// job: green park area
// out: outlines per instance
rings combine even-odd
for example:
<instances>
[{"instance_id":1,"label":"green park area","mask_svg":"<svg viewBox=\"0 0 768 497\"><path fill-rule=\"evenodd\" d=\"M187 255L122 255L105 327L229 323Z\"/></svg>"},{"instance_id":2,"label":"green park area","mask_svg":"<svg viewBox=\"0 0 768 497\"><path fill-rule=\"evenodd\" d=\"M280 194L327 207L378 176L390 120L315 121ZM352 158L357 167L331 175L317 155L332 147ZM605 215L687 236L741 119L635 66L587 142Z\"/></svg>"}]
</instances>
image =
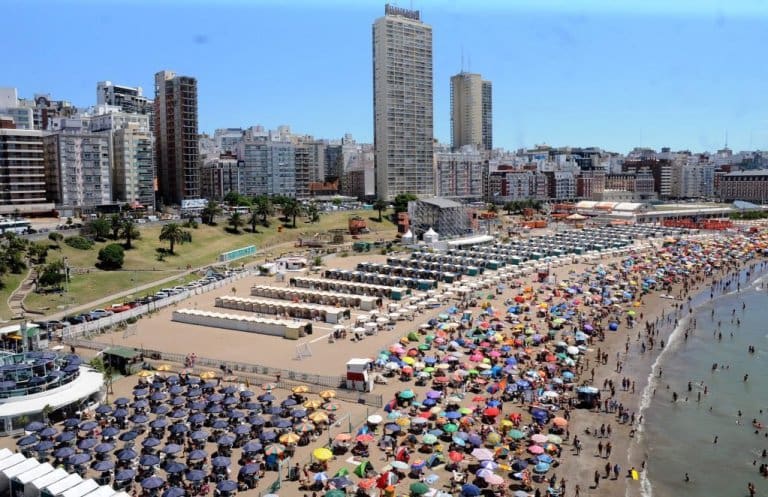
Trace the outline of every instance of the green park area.
<instances>
[{"instance_id":1,"label":"green park area","mask_svg":"<svg viewBox=\"0 0 768 497\"><path fill-rule=\"evenodd\" d=\"M136 225L139 237L131 240L131 248L128 249L124 239L110 239L95 242L92 247L84 250L72 247L64 241L57 243L51 241L37 242L51 245L45 263L66 259L71 272L68 284L61 285L64 291L53 291L46 293L29 293L24 301L27 310L49 314L94 301L110 295L168 278L173 279L158 284L156 288L182 285L200 276L196 274L189 274L187 270L217 264L218 254L254 244L258 249L257 256L235 260L231 263L238 265L296 250L293 245L302 235L323 234L334 229L345 229L345 241L351 242L347 229L349 216L359 215L365 219L371 232L366 238L382 238L390 240L395 236L395 226L387 219L377 223L375 211L340 211L320 214L312 223L304 214L296 218L296 228L292 228L292 220L283 223L273 217L268 227L257 225L255 234L251 226L244 223L235 232L227 217L218 217L216 225L197 224L193 226L177 226L189 234L186 241L176 241L171 254L169 242L159 240L164 225L156 224L148 226ZM4 286L0 291L0 318L7 320L12 316L6 300L26 275L5 272L2 278ZM98 260L99 251L106 246L117 243L125 247L122 267L105 270ZM137 298L156 291L154 287L137 292L133 297Z\"/></svg>"}]
</instances>

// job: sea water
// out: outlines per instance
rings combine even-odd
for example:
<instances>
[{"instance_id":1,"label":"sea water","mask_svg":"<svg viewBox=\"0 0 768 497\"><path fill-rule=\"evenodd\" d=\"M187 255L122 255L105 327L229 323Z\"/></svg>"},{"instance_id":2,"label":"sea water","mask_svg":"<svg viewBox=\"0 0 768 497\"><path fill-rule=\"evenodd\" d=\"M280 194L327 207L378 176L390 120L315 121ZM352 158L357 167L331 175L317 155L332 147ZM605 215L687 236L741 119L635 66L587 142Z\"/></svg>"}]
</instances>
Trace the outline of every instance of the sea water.
<instances>
[{"instance_id":1,"label":"sea water","mask_svg":"<svg viewBox=\"0 0 768 497\"><path fill-rule=\"evenodd\" d=\"M642 460L646 460L646 469L641 482L631 484L645 496L747 496L747 482L756 484L758 496L768 493L768 480L762 477L758 470L761 463L768 463L768 458L761 457L763 449L768 449L768 429L753 428L753 419L768 426L768 297L768 279L764 276L749 283L742 279L742 289L711 299L707 290L694 300L693 312L684 311L685 316L670 337L667 348L656 361L649 385L644 392L643 425L632 453L638 471ZM757 349L753 355L747 351L751 344ZM679 396L677 402L673 402L673 391ZM694 331L685 338L685 329ZM687 472L690 480L684 481Z\"/></svg>"}]
</instances>

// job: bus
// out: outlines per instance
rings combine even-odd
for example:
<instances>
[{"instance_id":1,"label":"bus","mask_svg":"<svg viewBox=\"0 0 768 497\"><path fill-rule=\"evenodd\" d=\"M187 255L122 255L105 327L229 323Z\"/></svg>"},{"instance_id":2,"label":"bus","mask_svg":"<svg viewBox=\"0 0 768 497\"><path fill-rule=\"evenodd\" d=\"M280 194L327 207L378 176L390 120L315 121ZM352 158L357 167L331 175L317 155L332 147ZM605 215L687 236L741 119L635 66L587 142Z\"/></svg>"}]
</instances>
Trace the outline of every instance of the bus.
<instances>
[{"instance_id":1,"label":"bus","mask_svg":"<svg viewBox=\"0 0 768 497\"><path fill-rule=\"evenodd\" d=\"M28 233L31 229L31 224L28 220L22 219L0 219L0 234L8 233L23 234Z\"/></svg>"}]
</instances>

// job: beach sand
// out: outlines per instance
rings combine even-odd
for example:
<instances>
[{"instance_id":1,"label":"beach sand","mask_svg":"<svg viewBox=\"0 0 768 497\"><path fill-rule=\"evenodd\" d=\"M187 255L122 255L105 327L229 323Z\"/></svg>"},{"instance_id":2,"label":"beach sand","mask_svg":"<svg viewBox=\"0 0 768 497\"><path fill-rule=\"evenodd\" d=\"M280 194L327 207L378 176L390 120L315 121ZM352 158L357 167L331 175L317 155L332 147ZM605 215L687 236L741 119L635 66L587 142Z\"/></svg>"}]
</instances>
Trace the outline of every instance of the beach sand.
<instances>
[{"instance_id":1,"label":"beach sand","mask_svg":"<svg viewBox=\"0 0 768 497\"><path fill-rule=\"evenodd\" d=\"M345 374L344 365L352 357L375 357L377 353L439 313L446 307L447 303L439 308L417 315L414 321L399 321L393 331L384 331L355 343L345 339L329 344L326 335L333 327L328 324L317 324L315 333L299 342L309 344L313 355L300 361L295 359L296 341L232 331L175 323L170 320L173 308L164 309L139 321L136 333L126 337L122 332L97 335L92 339L106 345L118 345L185 354L191 353L224 361L238 361L310 373L339 376ZM640 495L640 484L626 477L628 469L633 466L640 470L642 461L632 459L630 426L616 422L616 414L575 409L571 413L569 428L571 437L563 443L563 455L559 466L550 472L567 481L566 496L574 495L574 487L578 484L582 495L619 495ZM590 377L590 370L595 367L594 386L602 387L604 380L611 379L616 385L616 399L630 412L638 413L640 400L650 367L660 348L641 354L637 334L645 320L654 321L662 312L669 313L673 306L683 302L661 299L657 292L644 297L642 306L636 310L644 316L631 331L623 323L618 332L606 332L605 340L594 342L585 356L580 382ZM255 284L286 285L271 278L253 276L234 283L234 293L230 286L185 300L178 308L214 309L213 302L216 296L227 295L248 296L250 287ZM340 402L341 408L336 416L350 415L341 426L332 427L330 436L348 430L351 419L353 429L376 409L357 404ZM383 396L385 402L405 388L413 388L419 397L430 387L414 387L413 382L402 383L395 377L386 385L376 385L374 392ZM328 258L325 266L351 269L358 261L381 262L386 257L377 255ZM607 461L622 466L618 479L601 479L598 489L590 489L593 474L597 469L602 475ZM608 265L616 260L607 258L587 264L569 264L552 270L559 280L570 271L580 272L598 262ZM358 462L346 455L330 461L328 472L330 476L343 467L351 472ZM136 378L125 378L115 382L115 396L130 396ZM603 423L612 425L611 438L599 439L584 433L585 428L598 428ZM319 445L315 444L297 449L294 461L302 466L310 460L310 451ZM312 493L300 491L296 483L284 481L279 494L291 496ZM377 469L385 465L384 454L372 443L370 460ZM597 443L609 441L613 444L611 458L597 457ZM269 473L258 489L242 493L247 496L260 494L276 478L275 473ZM621 378L631 372L635 383L634 393L620 389ZM437 487L446 489L451 473L439 469L434 472L440 477ZM493 300L494 306L516 294L519 290L508 288ZM574 435L583 441L583 449L580 456L572 455L572 443ZM597 349L608 354L607 365L597 365ZM534 274L524 277L525 286L539 287ZM623 374L616 372L616 353L624 364ZM0 445L14 446L13 440L7 437ZM85 356L93 356L94 350L78 350ZM664 329L659 339L668 339L669 329ZM682 292L682 285L675 285L674 296ZM627 338L631 343L629 354L624 353ZM280 391L279 397L288 396L288 391ZM360 311L353 311L352 322ZM401 492L408 488L401 485L397 488ZM546 484L537 486L545 492ZM694 293L697 288L691 287L688 293ZM602 391L604 398L611 392ZM700 287L710 283L702 282Z\"/></svg>"}]
</instances>

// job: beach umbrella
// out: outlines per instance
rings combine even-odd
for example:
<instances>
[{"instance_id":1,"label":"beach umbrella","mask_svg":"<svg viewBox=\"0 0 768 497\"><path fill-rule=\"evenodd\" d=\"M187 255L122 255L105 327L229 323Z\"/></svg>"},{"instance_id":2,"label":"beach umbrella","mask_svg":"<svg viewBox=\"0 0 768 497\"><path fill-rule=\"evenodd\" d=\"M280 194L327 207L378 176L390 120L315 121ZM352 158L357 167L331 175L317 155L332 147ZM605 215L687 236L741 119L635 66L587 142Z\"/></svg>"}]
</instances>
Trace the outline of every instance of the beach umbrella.
<instances>
[{"instance_id":1,"label":"beach umbrella","mask_svg":"<svg viewBox=\"0 0 768 497\"><path fill-rule=\"evenodd\" d=\"M412 399L415 397L415 393L412 390L408 389L410 390L405 390L401 392L400 391L399 398L404 399Z\"/></svg>"},{"instance_id":2,"label":"beach umbrella","mask_svg":"<svg viewBox=\"0 0 768 497\"><path fill-rule=\"evenodd\" d=\"M35 451L40 452L44 452L52 449L55 445L53 441L47 440L43 440L36 444L33 448Z\"/></svg>"},{"instance_id":3,"label":"beach umbrella","mask_svg":"<svg viewBox=\"0 0 768 497\"><path fill-rule=\"evenodd\" d=\"M298 443L301 437L298 434L294 433L288 433L284 434L279 437L279 441L284 444L294 444Z\"/></svg>"},{"instance_id":4,"label":"beach umbrella","mask_svg":"<svg viewBox=\"0 0 768 497\"><path fill-rule=\"evenodd\" d=\"M193 482L198 482L203 481L206 477L206 473L203 471L194 469L187 472L185 477L188 481Z\"/></svg>"},{"instance_id":5,"label":"beach umbrella","mask_svg":"<svg viewBox=\"0 0 768 497\"><path fill-rule=\"evenodd\" d=\"M547 436L542 434L533 434L535 435L531 436L531 440L535 443L539 444L548 442L547 441Z\"/></svg>"},{"instance_id":6,"label":"beach umbrella","mask_svg":"<svg viewBox=\"0 0 768 497\"><path fill-rule=\"evenodd\" d=\"M178 474L183 473L186 469L186 465L176 461L173 461L166 465L164 469L169 474Z\"/></svg>"},{"instance_id":7,"label":"beach umbrella","mask_svg":"<svg viewBox=\"0 0 768 497\"><path fill-rule=\"evenodd\" d=\"M477 497L481 495L481 491L480 488L473 484L464 484L461 489L461 497Z\"/></svg>"},{"instance_id":8,"label":"beach umbrella","mask_svg":"<svg viewBox=\"0 0 768 497\"><path fill-rule=\"evenodd\" d=\"M543 454L545 452L544 448L538 445L532 445L528 447L528 452L535 455Z\"/></svg>"},{"instance_id":9,"label":"beach umbrella","mask_svg":"<svg viewBox=\"0 0 768 497\"><path fill-rule=\"evenodd\" d=\"M170 487L163 492L162 497L184 497L186 494L185 490L179 487Z\"/></svg>"},{"instance_id":10,"label":"beach umbrella","mask_svg":"<svg viewBox=\"0 0 768 497\"><path fill-rule=\"evenodd\" d=\"M568 422L565 418L561 417L554 417L552 421L555 426L562 427L566 427L568 424Z\"/></svg>"},{"instance_id":11,"label":"beach umbrella","mask_svg":"<svg viewBox=\"0 0 768 497\"><path fill-rule=\"evenodd\" d=\"M332 489L324 494L324 497L346 497L346 494L344 490L334 489Z\"/></svg>"},{"instance_id":12,"label":"beach umbrella","mask_svg":"<svg viewBox=\"0 0 768 497\"><path fill-rule=\"evenodd\" d=\"M49 439L57 435L59 433L58 432L55 428L51 427L45 427L37 433L40 438L45 439Z\"/></svg>"},{"instance_id":13,"label":"beach umbrella","mask_svg":"<svg viewBox=\"0 0 768 497\"><path fill-rule=\"evenodd\" d=\"M321 391L318 395L322 398L328 400L326 399L335 398L336 394L335 390L323 390L325 391Z\"/></svg>"},{"instance_id":14,"label":"beach umbrella","mask_svg":"<svg viewBox=\"0 0 768 497\"><path fill-rule=\"evenodd\" d=\"M125 469L118 471L115 475L115 481L119 481L121 482L130 480L135 477L136 473L134 469Z\"/></svg>"},{"instance_id":15,"label":"beach umbrella","mask_svg":"<svg viewBox=\"0 0 768 497\"><path fill-rule=\"evenodd\" d=\"M231 465L231 461L229 457L222 456L219 456L212 458L211 462L212 466L217 467L228 467Z\"/></svg>"},{"instance_id":16,"label":"beach umbrella","mask_svg":"<svg viewBox=\"0 0 768 497\"><path fill-rule=\"evenodd\" d=\"M158 477L153 476L144 479L141 483L142 488L150 490L162 487L165 483L163 479Z\"/></svg>"},{"instance_id":17,"label":"beach umbrella","mask_svg":"<svg viewBox=\"0 0 768 497\"><path fill-rule=\"evenodd\" d=\"M47 427L47 425L39 421L34 421L32 422L27 424L24 428L25 431L30 432L38 432L42 430Z\"/></svg>"},{"instance_id":18,"label":"beach umbrella","mask_svg":"<svg viewBox=\"0 0 768 497\"><path fill-rule=\"evenodd\" d=\"M308 418L312 421L316 423L319 423L328 422L328 415L322 412L318 411L308 415Z\"/></svg>"},{"instance_id":19,"label":"beach umbrella","mask_svg":"<svg viewBox=\"0 0 768 497\"><path fill-rule=\"evenodd\" d=\"M203 460L207 457L207 453L203 450L198 449L191 451L188 456L188 460L191 461L199 461Z\"/></svg>"},{"instance_id":20,"label":"beach umbrella","mask_svg":"<svg viewBox=\"0 0 768 497\"><path fill-rule=\"evenodd\" d=\"M157 465L161 462L158 456L146 454L141 456L139 460L139 465L141 466L148 467Z\"/></svg>"},{"instance_id":21,"label":"beach umbrella","mask_svg":"<svg viewBox=\"0 0 768 497\"><path fill-rule=\"evenodd\" d=\"M285 446L284 446L280 444L271 444L267 446L266 446L264 450L264 454L268 456L271 455L278 455L282 454L285 450Z\"/></svg>"},{"instance_id":22,"label":"beach umbrella","mask_svg":"<svg viewBox=\"0 0 768 497\"><path fill-rule=\"evenodd\" d=\"M166 445L162 450L163 453L169 455L177 454L183 450L182 446L175 444L171 443L171 444Z\"/></svg>"},{"instance_id":23,"label":"beach umbrella","mask_svg":"<svg viewBox=\"0 0 768 497\"><path fill-rule=\"evenodd\" d=\"M68 459L68 463L72 465L77 466L85 464L91 460L91 455L87 453L80 453L72 455Z\"/></svg>"},{"instance_id":24,"label":"beach umbrella","mask_svg":"<svg viewBox=\"0 0 768 497\"><path fill-rule=\"evenodd\" d=\"M437 437L431 434L427 434L423 436L422 443L423 443L427 445L434 445L437 441Z\"/></svg>"},{"instance_id":25,"label":"beach umbrella","mask_svg":"<svg viewBox=\"0 0 768 497\"><path fill-rule=\"evenodd\" d=\"M332 452L326 448L321 447L316 449L312 452L312 456L319 461L322 462L330 460L333 456Z\"/></svg>"},{"instance_id":26,"label":"beach umbrella","mask_svg":"<svg viewBox=\"0 0 768 497\"><path fill-rule=\"evenodd\" d=\"M429 492L429 486L422 482L415 482L410 485L409 489L412 495L423 495Z\"/></svg>"},{"instance_id":27,"label":"beach umbrella","mask_svg":"<svg viewBox=\"0 0 768 497\"><path fill-rule=\"evenodd\" d=\"M257 474L260 468L258 464L254 463L249 463L244 466L241 467L238 473L240 475L252 475Z\"/></svg>"},{"instance_id":28,"label":"beach umbrella","mask_svg":"<svg viewBox=\"0 0 768 497\"><path fill-rule=\"evenodd\" d=\"M123 449L116 454L118 460L122 461L127 460L131 460L135 459L138 455L133 449L125 448L127 449Z\"/></svg>"},{"instance_id":29,"label":"beach umbrella","mask_svg":"<svg viewBox=\"0 0 768 497\"><path fill-rule=\"evenodd\" d=\"M17 446L20 447L26 447L31 446L36 444L41 440L35 435L30 435L23 437L17 441Z\"/></svg>"},{"instance_id":30,"label":"beach umbrella","mask_svg":"<svg viewBox=\"0 0 768 497\"><path fill-rule=\"evenodd\" d=\"M243 452L250 453L255 453L261 451L263 447L261 446L263 445L256 441L248 441L242 448Z\"/></svg>"},{"instance_id":31,"label":"beach umbrella","mask_svg":"<svg viewBox=\"0 0 768 497\"><path fill-rule=\"evenodd\" d=\"M550 465L546 463L540 462L534 466L534 471L537 473L545 473L550 470Z\"/></svg>"},{"instance_id":32,"label":"beach umbrella","mask_svg":"<svg viewBox=\"0 0 768 497\"><path fill-rule=\"evenodd\" d=\"M560 436L553 434L549 434L547 437L547 441L554 444L562 444L562 439Z\"/></svg>"},{"instance_id":33,"label":"beach umbrella","mask_svg":"<svg viewBox=\"0 0 768 497\"><path fill-rule=\"evenodd\" d=\"M237 490L238 486L236 482L231 480L224 480L217 483L216 489L220 492L233 492Z\"/></svg>"},{"instance_id":34,"label":"beach umbrella","mask_svg":"<svg viewBox=\"0 0 768 497\"><path fill-rule=\"evenodd\" d=\"M58 458L59 459L66 459L74 455L76 450L72 447L63 447L54 451L54 457Z\"/></svg>"},{"instance_id":35,"label":"beach umbrella","mask_svg":"<svg viewBox=\"0 0 768 497\"><path fill-rule=\"evenodd\" d=\"M105 438L110 438L115 436L119 434L120 433L119 429L113 426L108 426L102 430L102 437Z\"/></svg>"},{"instance_id":36,"label":"beach umbrella","mask_svg":"<svg viewBox=\"0 0 768 497\"><path fill-rule=\"evenodd\" d=\"M113 470L115 466L113 462L109 460L103 460L101 461L97 461L93 466L94 471L104 472Z\"/></svg>"},{"instance_id":37,"label":"beach umbrella","mask_svg":"<svg viewBox=\"0 0 768 497\"><path fill-rule=\"evenodd\" d=\"M488 449L482 448L477 448L472 451L471 455L480 461L489 460L494 460L494 453Z\"/></svg>"}]
</instances>

